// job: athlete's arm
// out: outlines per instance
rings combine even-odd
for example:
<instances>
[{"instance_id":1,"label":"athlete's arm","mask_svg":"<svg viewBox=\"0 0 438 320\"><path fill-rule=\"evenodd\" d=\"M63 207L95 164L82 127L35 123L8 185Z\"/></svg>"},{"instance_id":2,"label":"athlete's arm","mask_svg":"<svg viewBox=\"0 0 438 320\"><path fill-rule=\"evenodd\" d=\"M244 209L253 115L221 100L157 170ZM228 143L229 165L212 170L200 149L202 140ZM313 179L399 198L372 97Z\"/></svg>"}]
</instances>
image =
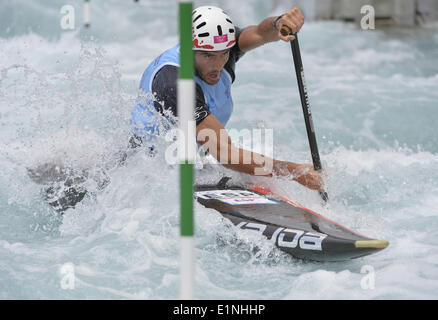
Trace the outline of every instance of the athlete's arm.
<instances>
[{"instance_id":1,"label":"athlete's arm","mask_svg":"<svg viewBox=\"0 0 438 320\"><path fill-rule=\"evenodd\" d=\"M233 170L253 175L288 177L311 189L322 191L322 181L319 173L313 169L313 165L301 164L277 160L258 153L245 150L234 145L231 140L226 130L213 114L209 114L196 128L196 132L197 142L199 143L224 166Z\"/></svg>"},{"instance_id":2,"label":"athlete's arm","mask_svg":"<svg viewBox=\"0 0 438 320\"><path fill-rule=\"evenodd\" d=\"M294 39L294 36L283 36L279 31L283 25L289 26L294 34L299 31L304 23L304 17L299 9L295 8L284 13L280 19L276 21L277 17L270 17L265 19L258 25L249 26L243 29L239 39L239 47L244 52L251 50L270 42L281 40L288 42Z\"/></svg>"}]
</instances>

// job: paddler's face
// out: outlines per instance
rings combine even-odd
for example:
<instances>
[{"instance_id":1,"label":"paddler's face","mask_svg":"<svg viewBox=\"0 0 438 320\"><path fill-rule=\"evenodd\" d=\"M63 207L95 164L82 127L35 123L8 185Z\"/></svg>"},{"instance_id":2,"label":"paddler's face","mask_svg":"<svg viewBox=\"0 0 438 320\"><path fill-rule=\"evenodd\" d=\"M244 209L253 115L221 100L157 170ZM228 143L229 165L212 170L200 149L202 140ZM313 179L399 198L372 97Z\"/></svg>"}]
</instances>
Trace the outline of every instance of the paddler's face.
<instances>
[{"instance_id":1,"label":"paddler's face","mask_svg":"<svg viewBox=\"0 0 438 320\"><path fill-rule=\"evenodd\" d=\"M229 56L230 49L219 51L195 51L195 67L197 75L204 81L209 84L212 85L216 84L219 81L221 72L228 60Z\"/></svg>"}]
</instances>

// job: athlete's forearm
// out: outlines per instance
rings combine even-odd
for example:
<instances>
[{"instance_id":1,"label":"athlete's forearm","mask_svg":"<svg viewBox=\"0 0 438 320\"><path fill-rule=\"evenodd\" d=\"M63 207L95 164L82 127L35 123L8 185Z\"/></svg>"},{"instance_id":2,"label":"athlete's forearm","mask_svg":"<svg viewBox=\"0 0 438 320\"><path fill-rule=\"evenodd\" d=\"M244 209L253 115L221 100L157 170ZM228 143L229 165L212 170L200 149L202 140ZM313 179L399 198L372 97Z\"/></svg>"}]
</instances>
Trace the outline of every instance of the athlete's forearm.
<instances>
[{"instance_id":1,"label":"athlete's forearm","mask_svg":"<svg viewBox=\"0 0 438 320\"><path fill-rule=\"evenodd\" d=\"M295 163L291 162L277 160L259 153L250 151L241 148L237 148L231 144L227 147L231 152L227 153L226 161L220 161L224 166L235 171L246 173L251 175L264 176L278 176L282 177L287 176L291 176L299 165Z\"/></svg>"},{"instance_id":2,"label":"athlete's forearm","mask_svg":"<svg viewBox=\"0 0 438 320\"><path fill-rule=\"evenodd\" d=\"M261 37L262 41L262 45L271 42L277 41L279 40L278 31L275 27L274 25L275 19L278 17L269 17L265 19L257 26L257 32Z\"/></svg>"},{"instance_id":3,"label":"athlete's forearm","mask_svg":"<svg viewBox=\"0 0 438 320\"><path fill-rule=\"evenodd\" d=\"M220 162L222 164L226 167L232 170L252 175L269 176L273 176L273 171L274 159L270 158L258 153L249 151L241 148L237 148L232 146L227 158L225 162L223 158Z\"/></svg>"},{"instance_id":4,"label":"athlete's forearm","mask_svg":"<svg viewBox=\"0 0 438 320\"><path fill-rule=\"evenodd\" d=\"M244 28L239 39L239 46L242 51L246 52L261 46L267 43L279 40L278 32L279 31L275 29L274 24L276 17L270 17L263 20L260 24L256 25L249 26Z\"/></svg>"}]
</instances>

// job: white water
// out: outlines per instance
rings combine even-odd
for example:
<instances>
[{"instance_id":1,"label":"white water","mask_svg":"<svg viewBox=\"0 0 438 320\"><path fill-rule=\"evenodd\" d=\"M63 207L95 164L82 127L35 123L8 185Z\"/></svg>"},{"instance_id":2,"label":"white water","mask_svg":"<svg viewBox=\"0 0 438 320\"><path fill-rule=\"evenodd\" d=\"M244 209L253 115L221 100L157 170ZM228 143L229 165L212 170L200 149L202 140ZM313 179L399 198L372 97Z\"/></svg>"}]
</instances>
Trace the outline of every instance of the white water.
<instances>
[{"instance_id":1,"label":"white water","mask_svg":"<svg viewBox=\"0 0 438 320\"><path fill-rule=\"evenodd\" d=\"M109 1L92 3L92 25L90 31L81 28L82 1L70 1L76 9L76 30L66 32L59 27L61 1L19 1L1 5L0 32L0 299L177 299L179 290L179 233L178 168L165 165L163 153L152 159L141 153L134 155L121 167L113 167L118 152L124 149L129 135L127 121L136 97L141 74L151 60L178 41L176 26L176 2L141 1L137 4L133 2ZM274 249L257 234L236 229L211 210L196 205L196 298L209 299L435 299L438 295L438 196L438 136L435 131L438 119L438 40L436 26L410 29L393 28L364 31L340 22L307 22L300 34L300 45L321 156L326 172L330 204L324 208L316 194L292 182L270 181L273 188L332 219L363 234L390 241L390 246L378 254L342 263L318 263L296 260ZM237 79L233 86L234 112L227 128L273 128L275 158L299 162L310 162L306 136L289 45L276 42L246 54L237 65ZM86 184L91 193L80 205L59 217L42 198L41 186L32 182L25 169L49 162L78 169L87 168L92 173ZM282 6L273 10L263 1L249 1L245 11L239 3L225 1L212 1L228 10L238 26L245 26L282 11ZM364 265L374 268L374 289L362 289ZM65 289L65 266L74 266L74 289ZM112 182L102 191L96 181L104 167ZM263 249L256 254L251 249L257 246Z\"/></svg>"}]
</instances>

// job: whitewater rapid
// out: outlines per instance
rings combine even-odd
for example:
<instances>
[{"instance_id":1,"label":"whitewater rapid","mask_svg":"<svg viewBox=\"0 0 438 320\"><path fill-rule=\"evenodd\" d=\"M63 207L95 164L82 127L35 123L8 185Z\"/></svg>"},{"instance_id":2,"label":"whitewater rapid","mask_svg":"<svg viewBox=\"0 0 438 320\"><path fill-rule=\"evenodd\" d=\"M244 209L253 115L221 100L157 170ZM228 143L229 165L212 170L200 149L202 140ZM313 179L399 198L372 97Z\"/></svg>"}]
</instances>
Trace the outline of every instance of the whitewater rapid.
<instances>
[{"instance_id":1,"label":"whitewater rapid","mask_svg":"<svg viewBox=\"0 0 438 320\"><path fill-rule=\"evenodd\" d=\"M116 164L129 139L129 116L136 99L141 74L152 59L178 41L176 26L176 3L170 2L141 1L139 6L113 1L94 4L91 30L81 30L80 19L74 31L59 30L61 0L50 4L37 0L31 5L19 0L7 15L3 9L1 19L11 27L0 32L0 252L0 299L177 299L179 290L179 202L178 167L166 164L163 151L152 158L141 152L131 155L123 165ZM379 254L341 263L320 263L300 261L281 253L256 233L235 228L216 212L195 204L196 298L209 299L435 299L438 294L438 242L437 238L438 176L438 136L435 131L438 117L438 39L435 25L424 28L390 28L365 31L344 22L307 22L299 35L305 75L330 201L325 207L318 194L290 181L262 179L278 192L360 233L390 242L390 246ZM272 128L274 157L283 160L311 163L289 44L273 43L248 53L238 62L233 86L234 112L226 129ZM86 184L91 193L74 209L58 214L44 201L41 186L30 180L27 169L47 162L91 172ZM275 9L254 0L246 11L231 1L212 1L228 10L238 26L258 23L263 17L276 14L285 6L283 2ZM17 23L18 11L36 25L29 30ZM104 188L99 187L98 178L103 169L111 182ZM74 288L65 283L65 274L74 274ZM374 279L373 286L364 286L364 278L371 275ZM37 12L45 12L42 20L34 18ZM72 1L79 15L81 4ZM252 180L234 173L235 179Z\"/></svg>"}]
</instances>

